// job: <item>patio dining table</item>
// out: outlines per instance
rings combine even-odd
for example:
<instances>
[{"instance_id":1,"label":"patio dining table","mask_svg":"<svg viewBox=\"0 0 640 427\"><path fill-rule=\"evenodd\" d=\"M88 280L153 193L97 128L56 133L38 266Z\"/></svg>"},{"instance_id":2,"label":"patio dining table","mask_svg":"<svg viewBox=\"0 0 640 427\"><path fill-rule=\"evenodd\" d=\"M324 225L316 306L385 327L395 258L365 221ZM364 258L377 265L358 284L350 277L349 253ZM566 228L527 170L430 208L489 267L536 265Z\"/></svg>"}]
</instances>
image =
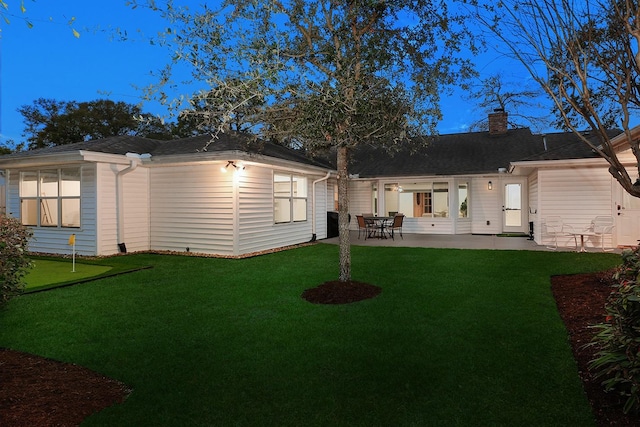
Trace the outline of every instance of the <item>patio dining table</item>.
<instances>
[{"instance_id":1,"label":"patio dining table","mask_svg":"<svg viewBox=\"0 0 640 427\"><path fill-rule=\"evenodd\" d=\"M393 222L393 217L366 216L368 217L364 217L365 222L373 224L375 229L377 229L378 236L377 237L381 239L386 239L387 237L385 233L385 228L392 220Z\"/></svg>"},{"instance_id":2,"label":"patio dining table","mask_svg":"<svg viewBox=\"0 0 640 427\"><path fill-rule=\"evenodd\" d=\"M585 246L585 236L589 237L594 236L597 234L592 231L584 230L586 231L573 231L569 233L575 237L579 236L580 238L580 249L576 248L578 252L587 252Z\"/></svg>"}]
</instances>

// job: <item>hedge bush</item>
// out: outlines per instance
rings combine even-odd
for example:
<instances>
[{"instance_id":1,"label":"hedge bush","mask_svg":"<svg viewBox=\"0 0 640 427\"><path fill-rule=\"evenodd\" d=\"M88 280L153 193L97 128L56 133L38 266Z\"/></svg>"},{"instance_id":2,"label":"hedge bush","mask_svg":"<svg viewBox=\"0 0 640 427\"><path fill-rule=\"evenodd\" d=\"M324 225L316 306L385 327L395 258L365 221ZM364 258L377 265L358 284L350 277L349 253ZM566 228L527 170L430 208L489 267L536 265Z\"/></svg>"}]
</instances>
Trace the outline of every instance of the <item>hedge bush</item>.
<instances>
[{"instance_id":1,"label":"hedge bush","mask_svg":"<svg viewBox=\"0 0 640 427\"><path fill-rule=\"evenodd\" d=\"M32 232L21 224L19 220L2 215L0 217L0 303L4 303L24 290L24 276L31 266L31 262L27 257L27 248L28 242L32 235Z\"/></svg>"},{"instance_id":2,"label":"hedge bush","mask_svg":"<svg viewBox=\"0 0 640 427\"><path fill-rule=\"evenodd\" d=\"M617 284L609 297L605 306L606 316L605 322L594 327L599 331L594 338L594 344L600 347L595 359L589 367L596 372L596 377L603 378L603 385L608 392L615 392L626 398L623 410L627 413L640 409L640 253L640 249L624 251L622 255L623 263L616 271L614 278Z\"/></svg>"}]
</instances>

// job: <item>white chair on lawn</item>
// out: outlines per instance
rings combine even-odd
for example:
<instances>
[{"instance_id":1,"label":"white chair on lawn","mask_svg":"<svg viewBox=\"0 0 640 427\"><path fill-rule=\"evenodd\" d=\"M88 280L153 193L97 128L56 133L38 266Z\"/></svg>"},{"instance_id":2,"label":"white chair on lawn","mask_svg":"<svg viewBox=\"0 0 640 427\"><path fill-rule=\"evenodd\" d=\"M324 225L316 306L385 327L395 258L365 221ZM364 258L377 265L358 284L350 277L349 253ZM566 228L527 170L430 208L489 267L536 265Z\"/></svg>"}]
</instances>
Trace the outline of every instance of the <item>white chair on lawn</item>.
<instances>
[{"instance_id":1,"label":"white chair on lawn","mask_svg":"<svg viewBox=\"0 0 640 427\"><path fill-rule=\"evenodd\" d=\"M558 237L567 237L572 236L574 239L575 246L577 250L577 239L573 227L563 222L562 217L558 216L549 216L542 221L543 234L553 239L553 245L548 245L547 248L557 250L558 246Z\"/></svg>"},{"instance_id":2,"label":"white chair on lawn","mask_svg":"<svg viewBox=\"0 0 640 427\"><path fill-rule=\"evenodd\" d=\"M613 251L613 247L607 250L605 246L605 239L608 235L611 241L612 241L614 225L614 220L612 216L596 216L591 224L586 230L592 232L596 236L600 238L601 243L601 247L604 252Z\"/></svg>"}]
</instances>

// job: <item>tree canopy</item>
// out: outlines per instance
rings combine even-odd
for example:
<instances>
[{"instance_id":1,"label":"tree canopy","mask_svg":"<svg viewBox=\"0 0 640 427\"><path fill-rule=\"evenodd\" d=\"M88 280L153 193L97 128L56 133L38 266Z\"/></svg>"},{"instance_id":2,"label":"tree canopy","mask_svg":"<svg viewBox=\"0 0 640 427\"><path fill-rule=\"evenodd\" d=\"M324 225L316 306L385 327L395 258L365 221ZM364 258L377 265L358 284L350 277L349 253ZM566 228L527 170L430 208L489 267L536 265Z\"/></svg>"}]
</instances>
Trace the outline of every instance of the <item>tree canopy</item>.
<instances>
[{"instance_id":1,"label":"tree canopy","mask_svg":"<svg viewBox=\"0 0 640 427\"><path fill-rule=\"evenodd\" d=\"M25 5L25 0L15 1L0 0L0 16L6 24L10 24L13 17L23 20L28 27L32 29L33 25L32 21L27 14L27 9ZM76 17L72 17L66 21L75 38L80 38L80 34L73 26ZM19 3L20 14L14 13L17 8L13 8ZM35 2L35 0L30 1Z\"/></svg>"},{"instance_id":2,"label":"tree canopy","mask_svg":"<svg viewBox=\"0 0 640 427\"><path fill-rule=\"evenodd\" d=\"M481 80L479 85L473 87L465 98L477 104L482 117L470 125L469 131L487 131L489 127L487 118L489 113L497 109L508 111L509 128L522 128L529 127L535 132L541 132L548 128L551 121L549 117L550 111L549 105L545 105L541 98L545 94L537 87L524 86L520 83L516 84L506 79L502 73L498 73Z\"/></svg>"},{"instance_id":3,"label":"tree canopy","mask_svg":"<svg viewBox=\"0 0 640 427\"><path fill-rule=\"evenodd\" d=\"M423 0L318 0L225 0L216 11L204 6L198 9L179 7L170 0L161 3L156 1L134 2L134 7L147 6L161 13L171 25L161 40L174 50L174 62L161 72L159 84L149 88L148 95L173 106L180 114L193 115L204 125L217 124L217 132L227 131L232 123L265 138L304 148L310 152L332 149L337 152L340 248L340 281L351 280L348 229L348 201L347 194L349 150L361 144L382 144L390 148L410 141L412 136L433 133L441 115L439 104L441 95L450 85L460 85L473 74L471 62L458 56L460 49L475 50L474 40L454 2ZM204 83L199 92L187 94L185 98L171 96L165 89L181 84L184 88ZM180 83L173 81L173 68L187 66L191 71L193 80ZM208 100L200 111L195 112L185 100Z\"/></svg>"},{"instance_id":4,"label":"tree canopy","mask_svg":"<svg viewBox=\"0 0 640 427\"><path fill-rule=\"evenodd\" d=\"M26 139L28 149L32 149L72 143L121 135L133 135L159 139L168 139L185 136L190 136L196 133L194 125L181 119L176 123L166 123L151 114L142 112L139 106L122 102L116 102L109 100L96 100L87 102L67 101L40 98L34 101L32 105L23 105L17 110L23 115L25 127L23 135Z\"/></svg>"},{"instance_id":5,"label":"tree canopy","mask_svg":"<svg viewBox=\"0 0 640 427\"><path fill-rule=\"evenodd\" d=\"M636 167L640 156L639 136L633 134L633 120L640 106L639 87L640 56L638 52L640 40L640 9L637 0L506 0L496 4L492 3L477 9L477 17L499 40L509 55L523 64L554 105L554 111L560 125L576 134L608 163L610 173L630 195L640 196L640 171L638 166L634 178L620 161L608 131L613 127L622 129L636 159ZM585 134L586 129L599 138L594 144Z\"/></svg>"}]
</instances>

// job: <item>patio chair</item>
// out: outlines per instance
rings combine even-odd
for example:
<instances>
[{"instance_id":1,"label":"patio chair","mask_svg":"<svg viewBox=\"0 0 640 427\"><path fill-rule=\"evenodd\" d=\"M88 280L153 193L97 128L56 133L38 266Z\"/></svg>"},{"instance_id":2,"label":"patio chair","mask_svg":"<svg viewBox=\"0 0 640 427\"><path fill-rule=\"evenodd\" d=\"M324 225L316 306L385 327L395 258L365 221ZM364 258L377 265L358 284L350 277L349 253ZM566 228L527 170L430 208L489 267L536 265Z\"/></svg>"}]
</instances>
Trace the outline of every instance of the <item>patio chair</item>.
<instances>
[{"instance_id":1,"label":"patio chair","mask_svg":"<svg viewBox=\"0 0 640 427\"><path fill-rule=\"evenodd\" d=\"M571 236L574 238L574 242L576 249L578 248L576 235L572 226L565 224L560 216L549 216L542 222L543 234L553 239L553 245L545 246L549 249L557 250L558 246L558 237L566 237Z\"/></svg>"},{"instance_id":2,"label":"patio chair","mask_svg":"<svg viewBox=\"0 0 640 427\"><path fill-rule=\"evenodd\" d=\"M375 230L372 223L366 221L363 215L356 215L356 217L358 225L358 239L360 238L360 234L364 232L365 240L369 237L370 237L371 233L375 233Z\"/></svg>"},{"instance_id":3,"label":"patio chair","mask_svg":"<svg viewBox=\"0 0 640 427\"><path fill-rule=\"evenodd\" d=\"M613 217L609 216L596 216L591 224L586 230L592 232L596 236L600 238L601 243L601 247L604 252L613 251L613 247L607 250L605 247L605 239L608 235L612 241L613 231L615 226Z\"/></svg>"},{"instance_id":4,"label":"patio chair","mask_svg":"<svg viewBox=\"0 0 640 427\"><path fill-rule=\"evenodd\" d=\"M399 230L400 235L403 240L402 229L402 228L404 216L402 213L398 213L394 216L393 221L394 222L390 225L386 227L388 233L391 235L392 239L394 239L394 235L396 230Z\"/></svg>"}]
</instances>

